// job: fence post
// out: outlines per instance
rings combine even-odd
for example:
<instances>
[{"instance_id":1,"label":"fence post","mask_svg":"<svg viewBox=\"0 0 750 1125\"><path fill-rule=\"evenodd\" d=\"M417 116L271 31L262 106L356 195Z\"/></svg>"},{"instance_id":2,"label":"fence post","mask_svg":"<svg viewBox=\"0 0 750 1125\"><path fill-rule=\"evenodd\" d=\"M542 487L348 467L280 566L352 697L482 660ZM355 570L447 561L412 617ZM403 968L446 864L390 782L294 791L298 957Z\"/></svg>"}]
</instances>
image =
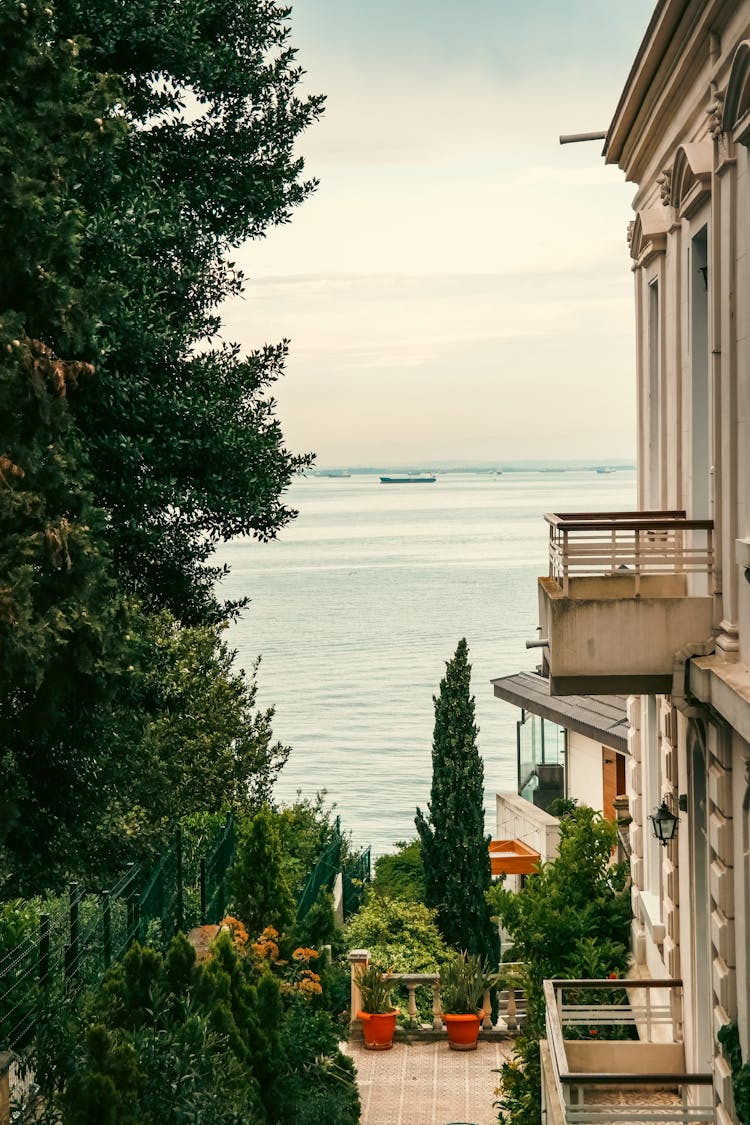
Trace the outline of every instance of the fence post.
<instances>
[{"instance_id":1,"label":"fence post","mask_svg":"<svg viewBox=\"0 0 750 1125\"><path fill-rule=\"evenodd\" d=\"M40 985L44 986L48 983L49 971L50 949L50 916L48 913L40 914L39 923L39 946L38 969L38 977Z\"/></svg>"},{"instance_id":2,"label":"fence post","mask_svg":"<svg viewBox=\"0 0 750 1125\"><path fill-rule=\"evenodd\" d=\"M175 916L176 932L184 932L184 900L183 877L183 840L181 827L179 825L176 832L175 850L176 858L176 901Z\"/></svg>"},{"instance_id":3,"label":"fence post","mask_svg":"<svg viewBox=\"0 0 750 1125\"><path fill-rule=\"evenodd\" d=\"M126 904L126 925L127 929L126 936L126 948L130 947L136 939L137 912L136 907L136 900L137 896L132 888L130 888Z\"/></svg>"},{"instance_id":4,"label":"fence post","mask_svg":"<svg viewBox=\"0 0 750 1125\"><path fill-rule=\"evenodd\" d=\"M200 900L200 924L205 926L206 922L206 861L204 857L201 857L199 863L199 878Z\"/></svg>"},{"instance_id":5,"label":"fence post","mask_svg":"<svg viewBox=\"0 0 750 1125\"><path fill-rule=\"evenodd\" d=\"M80 884L70 882L69 887L69 943L66 950L64 974L66 982L73 980L77 977L79 969L80 943L80 931L79 898Z\"/></svg>"},{"instance_id":6,"label":"fence post","mask_svg":"<svg viewBox=\"0 0 750 1125\"><path fill-rule=\"evenodd\" d=\"M105 890L102 895L102 923L103 957L105 970L110 968L112 956L111 925L111 907L110 894L109 890Z\"/></svg>"}]
</instances>

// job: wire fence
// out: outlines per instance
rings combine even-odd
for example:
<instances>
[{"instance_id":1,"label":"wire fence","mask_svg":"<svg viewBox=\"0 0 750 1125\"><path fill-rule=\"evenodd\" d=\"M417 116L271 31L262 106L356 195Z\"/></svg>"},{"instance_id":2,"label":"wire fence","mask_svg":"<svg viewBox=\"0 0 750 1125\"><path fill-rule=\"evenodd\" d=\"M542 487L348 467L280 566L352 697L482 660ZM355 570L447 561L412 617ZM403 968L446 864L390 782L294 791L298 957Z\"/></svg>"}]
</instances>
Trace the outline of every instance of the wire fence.
<instances>
[{"instance_id":1,"label":"wire fence","mask_svg":"<svg viewBox=\"0 0 750 1125\"><path fill-rule=\"evenodd\" d=\"M345 867L342 873L343 877L343 904L344 918L347 919L359 910L365 895L367 885L371 880L371 849L368 847L350 864Z\"/></svg>"},{"instance_id":2,"label":"wire fence","mask_svg":"<svg viewBox=\"0 0 750 1125\"><path fill-rule=\"evenodd\" d=\"M185 849L180 831L149 872L137 865L130 865L116 883L101 893L88 893L82 883L70 883L66 895L42 904L20 941L0 956L0 1051L21 1051L31 1042L38 1017L53 995L73 995L82 989L96 986L110 967L121 960L135 940L164 950L178 931L188 932L194 925L217 924L226 915L229 893L228 876L236 852L236 832L233 818L229 817L217 841L215 835L206 855L197 854L194 846ZM370 848L341 870L343 840L337 823L335 835L323 850L300 895L296 918L303 919L323 888L330 890L339 871L342 875L345 918L358 909L371 873ZM190 850L190 860L185 864L184 850Z\"/></svg>"},{"instance_id":3,"label":"wire fence","mask_svg":"<svg viewBox=\"0 0 750 1125\"><path fill-rule=\"evenodd\" d=\"M338 819L336 825L336 834L324 849L311 873L299 897L297 909L297 921L303 920L323 889L331 892L338 872L342 874L342 890L344 918L346 919L358 910L364 897L366 886L371 880L371 851L368 847L353 861L342 865L342 855L344 842L340 832L340 827Z\"/></svg>"},{"instance_id":4,"label":"wire fence","mask_svg":"<svg viewBox=\"0 0 750 1125\"><path fill-rule=\"evenodd\" d=\"M110 966L120 960L135 940L164 950L177 932L199 924L220 922L225 913L227 893L227 873L234 859L235 840L234 823L230 816L217 846L206 856L200 856L196 870L184 873L182 837L179 832L149 873L132 864L112 887L98 894L89 894L81 883L71 883L65 896L42 905L36 923L15 946L0 957L0 1050L21 1050L31 1041L37 1019L52 990L62 990L66 995L97 984Z\"/></svg>"},{"instance_id":5,"label":"wire fence","mask_svg":"<svg viewBox=\"0 0 750 1125\"><path fill-rule=\"evenodd\" d=\"M340 861L343 841L339 833L327 844L310 874L299 898L297 909L297 921L302 921L319 896L321 889L332 890L334 880L340 869Z\"/></svg>"}]
</instances>

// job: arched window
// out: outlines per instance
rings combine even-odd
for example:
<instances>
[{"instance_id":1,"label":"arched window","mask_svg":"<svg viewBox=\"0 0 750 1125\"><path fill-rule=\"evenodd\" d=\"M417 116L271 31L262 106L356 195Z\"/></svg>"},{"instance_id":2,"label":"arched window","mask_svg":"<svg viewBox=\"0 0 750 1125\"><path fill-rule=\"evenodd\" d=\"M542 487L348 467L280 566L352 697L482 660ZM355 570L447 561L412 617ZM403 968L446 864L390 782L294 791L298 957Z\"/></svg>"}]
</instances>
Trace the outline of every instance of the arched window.
<instances>
[{"instance_id":1,"label":"arched window","mask_svg":"<svg viewBox=\"0 0 750 1125\"><path fill-rule=\"evenodd\" d=\"M736 49L727 86L722 117L722 129L731 135L735 142L750 146L750 40L743 40Z\"/></svg>"}]
</instances>

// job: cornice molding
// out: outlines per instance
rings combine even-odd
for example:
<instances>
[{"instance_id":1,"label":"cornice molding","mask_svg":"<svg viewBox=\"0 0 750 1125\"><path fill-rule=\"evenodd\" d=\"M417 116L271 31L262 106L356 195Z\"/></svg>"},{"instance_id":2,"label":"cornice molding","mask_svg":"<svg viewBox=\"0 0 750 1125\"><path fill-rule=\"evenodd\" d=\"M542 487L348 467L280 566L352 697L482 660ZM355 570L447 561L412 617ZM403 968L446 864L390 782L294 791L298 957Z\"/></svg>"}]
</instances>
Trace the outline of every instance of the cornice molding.
<instances>
[{"instance_id":1,"label":"cornice molding","mask_svg":"<svg viewBox=\"0 0 750 1125\"><path fill-rule=\"evenodd\" d=\"M657 206L644 209L638 212L629 232L630 253L635 262L640 266L646 265L655 255L666 251L667 237L670 216L668 209L662 206Z\"/></svg>"}]
</instances>

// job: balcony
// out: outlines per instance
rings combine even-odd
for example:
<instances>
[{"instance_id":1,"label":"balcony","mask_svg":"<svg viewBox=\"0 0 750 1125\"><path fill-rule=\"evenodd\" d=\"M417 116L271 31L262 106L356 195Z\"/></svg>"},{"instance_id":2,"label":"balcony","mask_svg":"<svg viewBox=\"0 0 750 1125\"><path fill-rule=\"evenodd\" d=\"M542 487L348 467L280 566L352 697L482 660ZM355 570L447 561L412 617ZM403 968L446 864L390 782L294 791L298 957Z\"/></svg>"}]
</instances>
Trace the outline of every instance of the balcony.
<instances>
[{"instance_id":1,"label":"balcony","mask_svg":"<svg viewBox=\"0 0 750 1125\"><path fill-rule=\"evenodd\" d=\"M572 695L651 694L671 692L676 656L685 646L706 641L712 634L714 585L713 521L686 519L684 511L546 514L549 530L549 575L539 579L539 614L552 696Z\"/></svg>"},{"instance_id":2,"label":"balcony","mask_svg":"<svg viewBox=\"0 0 750 1125\"><path fill-rule=\"evenodd\" d=\"M556 1125L595 1125L620 1121L632 1125L646 1125L650 1122L711 1125L715 1122L711 1073L688 1073L682 1036L682 983L677 980L554 980L545 982L546 1038L541 1045L543 1103L547 1121Z\"/></svg>"}]
</instances>

